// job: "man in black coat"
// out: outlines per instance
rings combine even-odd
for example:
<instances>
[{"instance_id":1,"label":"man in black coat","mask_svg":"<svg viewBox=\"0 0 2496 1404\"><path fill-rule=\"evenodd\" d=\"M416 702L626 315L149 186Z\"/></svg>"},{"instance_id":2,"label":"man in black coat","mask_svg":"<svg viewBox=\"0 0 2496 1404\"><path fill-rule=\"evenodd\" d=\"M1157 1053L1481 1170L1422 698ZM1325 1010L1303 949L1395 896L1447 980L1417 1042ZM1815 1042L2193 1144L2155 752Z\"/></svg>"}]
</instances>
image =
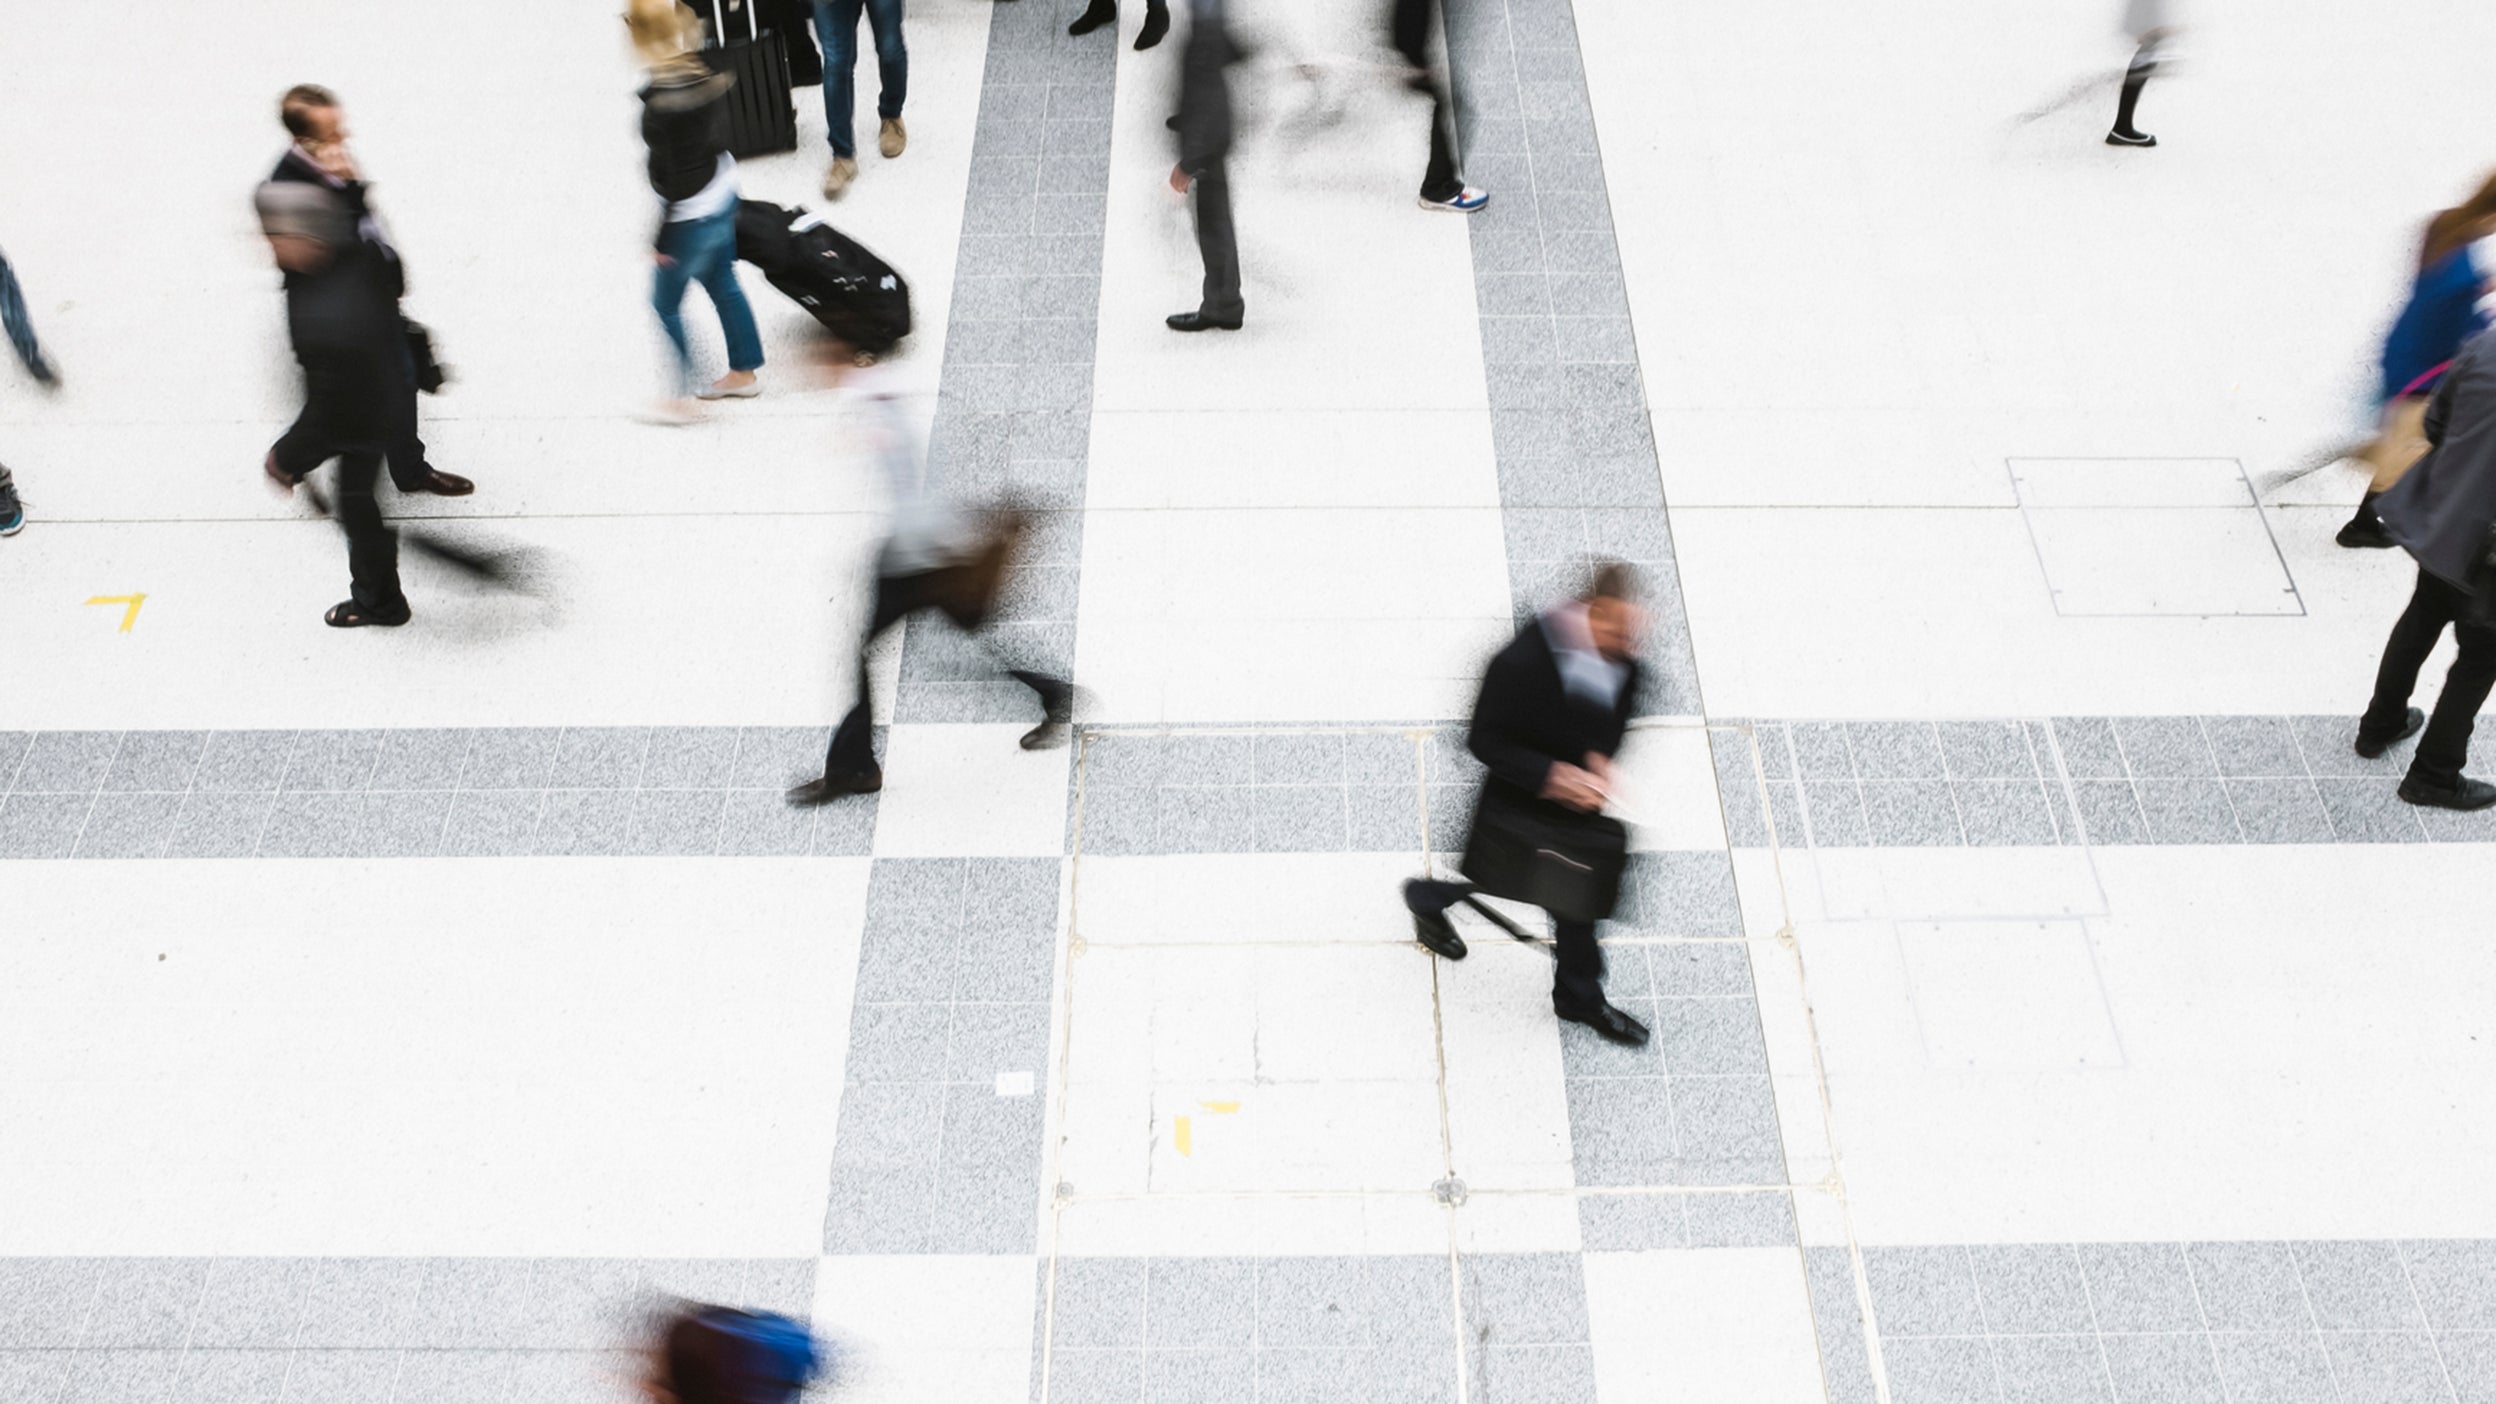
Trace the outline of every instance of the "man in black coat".
<instances>
[{"instance_id":1,"label":"man in black coat","mask_svg":"<svg viewBox=\"0 0 2496 1404\"><path fill-rule=\"evenodd\" d=\"M1233 116L1225 69L1240 56L1224 24L1220 0L1195 0L1190 31L1184 52L1178 117L1179 159L1170 176L1172 190L1193 195L1198 244L1205 271L1200 308L1167 317L1170 328L1184 332L1240 329L1244 316L1239 263L1227 176L1227 157L1233 139Z\"/></svg>"},{"instance_id":2,"label":"man in black coat","mask_svg":"<svg viewBox=\"0 0 2496 1404\"><path fill-rule=\"evenodd\" d=\"M2425 729L2398 793L2409 804L2473 811L2496 805L2496 785L2463 775L2474 719L2496 684L2496 598L2496 561L2496 380L2496 335L2482 334L2465 345L2431 398L2423 423L2431 449L2376 505L2386 532L2417 559L2419 570L2415 592L2387 642L2371 703L2360 722L2353 747L2360 756L2377 757L2402 738ZM2409 703L2418 674L2448 624L2458 649L2430 721Z\"/></svg>"},{"instance_id":3,"label":"man in black coat","mask_svg":"<svg viewBox=\"0 0 2496 1404\"><path fill-rule=\"evenodd\" d=\"M1489 664L1472 717L1467 747L1489 770L1477 803L1475 826L1498 810L1559 817L1599 812L1611 791L1612 757L1623 741L1641 674L1635 651L1643 621L1631 570L1620 563L1604 563L1585 597L1558 604L1528 623ZM1611 1041L1636 1046L1648 1041L1647 1028L1606 1001L1602 986L1605 964L1593 921L1554 920L1558 963L1552 1000L1560 1019L1587 1025ZM1406 883L1405 899L1421 943L1446 959L1463 959L1467 949L1445 914L1448 908L1471 897L1471 884L1418 879Z\"/></svg>"}]
</instances>

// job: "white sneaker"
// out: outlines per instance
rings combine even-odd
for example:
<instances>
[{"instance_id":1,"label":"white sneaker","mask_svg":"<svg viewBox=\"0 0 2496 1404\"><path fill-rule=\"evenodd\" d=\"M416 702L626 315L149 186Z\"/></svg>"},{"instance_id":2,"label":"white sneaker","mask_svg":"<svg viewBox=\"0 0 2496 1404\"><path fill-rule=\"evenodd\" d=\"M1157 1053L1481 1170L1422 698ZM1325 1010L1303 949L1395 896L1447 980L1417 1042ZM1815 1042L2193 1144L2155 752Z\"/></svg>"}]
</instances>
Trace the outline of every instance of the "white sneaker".
<instances>
[{"instance_id":1,"label":"white sneaker","mask_svg":"<svg viewBox=\"0 0 2496 1404\"><path fill-rule=\"evenodd\" d=\"M1485 207L1489 198L1487 192L1475 187L1465 186L1455 195L1443 200L1435 200L1425 197L1418 198L1417 203L1424 209L1444 212L1473 213Z\"/></svg>"},{"instance_id":2,"label":"white sneaker","mask_svg":"<svg viewBox=\"0 0 2496 1404\"><path fill-rule=\"evenodd\" d=\"M739 385L728 385L724 377L721 381L716 382L697 394L697 398L703 401L716 401L726 399L749 399L758 397L763 391L758 376Z\"/></svg>"}]
</instances>

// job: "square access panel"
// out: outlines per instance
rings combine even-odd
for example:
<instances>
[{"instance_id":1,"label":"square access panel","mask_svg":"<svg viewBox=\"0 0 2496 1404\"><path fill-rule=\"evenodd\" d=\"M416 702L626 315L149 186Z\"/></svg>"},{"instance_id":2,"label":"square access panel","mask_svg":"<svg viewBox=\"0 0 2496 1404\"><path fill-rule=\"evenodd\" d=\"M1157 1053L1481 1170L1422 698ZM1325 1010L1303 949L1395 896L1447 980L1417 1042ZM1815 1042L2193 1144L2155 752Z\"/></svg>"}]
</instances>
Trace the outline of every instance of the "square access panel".
<instances>
[{"instance_id":1,"label":"square access panel","mask_svg":"<svg viewBox=\"0 0 2496 1404\"><path fill-rule=\"evenodd\" d=\"M2303 615L2303 604L2241 464L2232 459L2008 459L2009 473L2058 614L2068 617Z\"/></svg>"}]
</instances>

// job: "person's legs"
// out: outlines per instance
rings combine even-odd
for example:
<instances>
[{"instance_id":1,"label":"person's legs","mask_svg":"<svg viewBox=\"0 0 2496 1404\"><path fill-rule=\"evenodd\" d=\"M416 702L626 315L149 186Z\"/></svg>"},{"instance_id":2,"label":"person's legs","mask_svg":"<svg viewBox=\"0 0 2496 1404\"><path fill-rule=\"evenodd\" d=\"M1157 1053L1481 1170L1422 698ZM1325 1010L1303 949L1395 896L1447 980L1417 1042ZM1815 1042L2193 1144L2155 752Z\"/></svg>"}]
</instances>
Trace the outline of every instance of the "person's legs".
<instances>
[{"instance_id":1,"label":"person's legs","mask_svg":"<svg viewBox=\"0 0 2496 1404\"><path fill-rule=\"evenodd\" d=\"M1200 314L1208 320L1225 323L1240 321L1245 313L1225 161L1216 161L1194 180L1194 207L1199 248L1205 269Z\"/></svg>"},{"instance_id":2,"label":"person's legs","mask_svg":"<svg viewBox=\"0 0 2496 1404\"><path fill-rule=\"evenodd\" d=\"M826 756L826 781L875 775L880 771L872 747L873 712L867 656L878 636L926 605L927 577L922 575L878 576L869 619L858 649L857 688L853 705L833 734Z\"/></svg>"},{"instance_id":3,"label":"person's legs","mask_svg":"<svg viewBox=\"0 0 2496 1404\"><path fill-rule=\"evenodd\" d=\"M734 207L689 223L688 252L684 259L688 276L699 280L713 304L722 323L731 371L748 372L761 367L764 357L755 320L736 273Z\"/></svg>"},{"instance_id":4,"label":"person's legs","mask_svg":"<svg viewBox=\"0 0 2496 1404\"><path fill-rule=\"evenodd\" d=\"M674 353L679 395L692 394L692 363L690 350L681 316L681 305L690 276L687 257L688 227L695 221L681 221L667 225L657 250L665 258L654 269L651 301Z\"/></svg>"},{"instance_id":5,"label":"person's legs","mask_svg":"<svg viewBox=\"0 0 2496 1404\"><path fill-rule=\"evenodd\" d=\"M855 158L853 123L857 34L861 13L861 0L814 0L814 20L824 65L822 88L829 144L836 158Z\"/></svg>"},{"instance_id":6,"label":"person's legs","mask_svg":"<svg viewBox=\"0 0 2496 1404\"><path fill-rule=\"evenodd\" d=\"M386 359L385 368L393 372L387 389L390 430L385 452L389 476L401 492L416 492L433 474L419 430L418 392L412 356L402 335Z\"/></svg>"},{"instance_id":7,"label":"person's legs","mask_svg":"<svg viewBox=\"0 0 2496 1404\"><path fill-rule=\"evenodd\" d=\"M2107 139L2111 144L2154 145L2156 139L2139 131L2134 122L2137 103L2147 80L2157 67L2160 37L2153 35L2142 39L2125 73L2119 98L2118 115Z\"/></svg>"},{"instance_id":8,"label":"person's legs","mask_svg":"<svg viewBox=\"0 0 2496 1404\"><path fill-rule=\"evenodd\" d=\"M374 495L383 457L370 446L361 445L346 450L339 458L336 482L335 514L347 540L353 603L380 622L399 622L410 613L397 572L397 536L385 523Z\"/></svg>"},{"instance_id":9,"label":"person's legs","mask_svg":"<svg viewBox=\"0 0 2496 1404\"><path fill-rule=\"evenodd\" d=\"M907 54L903 30L905 0L865 0L865 8L878 58L880 87L877 111L881 120L901 117L907 93L908 71Z\"/></svg>"},{"instance_id":10,"label":"person's legs","mask_svg":"<svg viewBox=\"0 0 2496 1404\"><path fill-rule=\"evenodd\" d=\"M1605 960L1593 922L1554 921L1557 960L1553 993L1554 1008L1564 1013L1590 1013L1606 1006L1603 985Z\"/></svg>"},{"instance_id":11,"label":"person's legs","mask_svg":"<svg viewBox=\"0 0 2496 1404\"><path fill-rule=\"evenodd\" d=\"M4 254L0 254L0 328L4 328L15 353L30 374L40 383L52 385L58 376L42 353L24 301L21 287L12 267Z\"/></svg>"},{"instance_id":12,"label":"person's legs","mask_svg":"<svg viewBox=\"0 0 2496 1404\"><path fill-rule=\"evenodd\" d=\"M1075 36L1081 36L1114 22L1117 14L1116 0L1089 0L1086 10L1069 25L1068 34Z\"/></svg>"},{"instance_id":13,"label":"person's legs","mask_svg":"<svg viewBox=\"0 0 2496 1404\"><path fill-rule=\"evenodd\" d=\"M2496 626L2471 622L2455 622L2454 631L2458 652L2408 770L2408 779L2448 789L2459 785L2476 716L2496 685Z\"/></svg>"},{"instance_id":14,"label":"person's legs","mask_svg":"<svg viewBox=\"0 0 2496 1404\"><path fill-rule=\"evenodd\" d=\"M2358 725L2360 743L2388 741L2403 730L2418 674L2447 624L2457 618L2466 599L2456 589L2421 569L2412 598L2392 630L2380 662L2374 694Z\"/></svg>"}]
</instances>

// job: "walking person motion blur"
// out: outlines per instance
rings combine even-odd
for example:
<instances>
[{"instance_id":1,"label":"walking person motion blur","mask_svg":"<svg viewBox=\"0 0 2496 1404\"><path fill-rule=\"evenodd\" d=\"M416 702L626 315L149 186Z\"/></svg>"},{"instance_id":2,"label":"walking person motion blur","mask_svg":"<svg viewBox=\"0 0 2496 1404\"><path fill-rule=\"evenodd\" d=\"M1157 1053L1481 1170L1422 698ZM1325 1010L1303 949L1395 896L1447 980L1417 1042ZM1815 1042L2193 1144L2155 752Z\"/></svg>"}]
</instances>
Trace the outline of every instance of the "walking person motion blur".
<instances>
[{"instance_id":1,"label":"walking person motion blur","mask_svg":"<svg viewBox=\"0 0 2496 1404\"><path fill-rule=\"evenodd\" d=\"M1557 960L1552 1002L1557 1015L1617 1043L1640 1046L1650 1037L1643 1024L1607 1002L1603 988L1605 960L1595 931L1613 908L1626 855L1626 830L1600 812L1612 790L1612 759L1623 741L1641 673L1635 652L1643 624L1634 575L1626 564L1603 562L1583 596L1556 604L1527 624L1488 666L1467 734L1468 749L1487 769L1460 868L1467 881L1413 879L1403 893L1420 944L1448 960L1463 959L1468 950L1446 913L1461 902L1524 940L1524 932L1477 900L1483 895L1533 902L1552 914Z\"/></svg>"},{"instance_id":2,"label":"walking person motion blur","mask_svg":"<svg viewBox=\"0 0 2496 1404\"><path fill-rule=\"evenodd\" d=\"M763 353L753 314L737 279L735 221L738 199L736 162L728 147L727 75L713 71L698 55L701 20L677 0L632 0L626 17L632 38L648 70L640 131L648 148L648 177L663 206L654 246L653 306L674 355L675 395L657 407L652 417L664 423L684 424L700 416L699 400L757 397ZM689 284L700 282L718 314L726 340L730 371L705 389L694 386L692 355L680 311Z\"/></svg>"},{"instance_id":3,"label":"walking person motion blur","mask_svg":"<svg viewBox=\"0 0 2496 1404\"><path fill-rule=\"evenodd\" d=\"M1233 139L1233 116L1226 69L1240 56L1224 24L1221 0L1192 0L1191 28L1184 50L1177 126L1180 156L1168 180L1173 191L1192 195L1198 246L1205 271L1199 309L1170 315L1166 324L1177 331L1238 330L1244 323L1244 306L1226 163Z\"/></svg>"},{"instance_id":4,"label":"walking person motion blur","mask_svg":"<svg viewBox=\"0 0 2496 1404\"><path fill-rule=\"evenodd\" d=\"M42 350L26 308L20 283L14 270L4 253L0 253L0 324L21 363L38 384L48 390L57 390L61 381L58 372ZM25 525L25 512L9 468L0 464L0 537L17 535Z\"/></svg>"},{"instance_id":5,"label":"walking person motion blur","mask_svg":"<svg viewBox=\"0 0 2496 1404\"><path fill-rule=\"evenodd\" d=\"M1423 209L1470 214L1486 206L1489 195L1464 183L1459 166L1454 108L1446 77L1432 61L1430 41L1441 11L1441 0L1392 0L1390 19L1391 39L1410 67L1405 86L1432 99L1431 154L1417 199Z\"/></svg>"},{"instance_id":6,"label":"walking person motion blur","mask_svg":"<svg viewBox=\"0 0 2496 1404\"><path fill-rule=\"evenodd\" d=\"M661 1321L640 1388L651 1404L794 1404L809 1385L826 1373L824 1356L803 1325L780 1314L688 1303Z\"/></svg>"},{"instance_id":7,"label":"walking person motion blur","mask_svg":"<svg viewBox=\"0 0 2496 1404\"><path fill-rule=\"evenodd\" d=\"M1171 26L1167 0L1147 0L1146 18L1132 47L1137 51L1149 50L1160 43ZM1068 26L1069 35L1079 37L1115 23L1118 13L1116 0L1089 0L1086 10Z\"/></svg>"},{"instance_id":8,"label":"walking person motion blur","mask_svg":"<svg viewBox=\"0 0 2496 1404\"><path fill-rule=\"evenodd\" d=\"M2168 0L2127 0L2120 29L2135 40L2136 48L2124 74L2118 100L2117 117L2104 142L2111 146L2156 147L2156 137L2139 130L2135 124L2137 104L2148 79L2158 70L2163 49L2174 33Z\"/></svg>"},{"instance_id":9,"label":"walking person motion blur","mask_svg":"<svg viewBox=\"0 0 2496 1404\"><path fill-rule=\"evenodd\" d=\"M2351 548L2387 548L2396 544L2377 516L2376 503L2428 450L2422 424L2429 398L2464 343L2496 321L2496 174L2492 174L2469 199L2432 217L2422 241L2418 271L2408 301L2386 335L2380 361L2377 435L2348 454L2370 470L2369 485L2352 518L2336 535L2337 544Z\"/></svg>"},{"instance_id":10,"label":"walking person motion blur","mask_svg":"<svg viewBox=\"0 0 2496 1404\"><path fill-rule=\"evenodd\" d=\"M902 117L908 79L908 61L903 29L905 0L813 0L813 18L823 56L824 74L822 86L829 144L834 157L821 185L826 198L838 198L858 175L854 131L855 78L858 30L862 9L871 31L879 69L879 153L888 160L899 158L907 147L907 133Z\"/></svg>"},{"instance_id":11,"label":"walking person motion blur","mask_svg":"<svg viewBox=\"0 0 2496 1404\"><path fill-rule=\"evenodd\" d=\"M2410 804L2472 811L2496 805L2496 785L2463 775L2475 717L2496 684L2496 335L2481 335L2467 344L2448 370L2425 409L2423 427L2430 449L2377 503L2385 530L2418 561L2418 584L2385 647L2372 700L2359 725L2353 749L2362 757L2379 757L2393 744L2425 729L2398 792ZM2409 704L2418 674L2448 624L2458 650L2430 719Z\"/></svg>"},{"instance_id":12,"label":"walking person motion blur","mask_svg":"<svg viewBox=\"0 0 2496 1404\"><path fill-rule=\"evenodd\" d=\"M855 700L830 739L823 776L792 788L785 797L792 806L813 807L847 795L873 793L882 788L882 772L874 754L872 693L867 656L878 636L914 615L938 610L966 631L974 631L988 618L1010 572L1024 527L1019 511L998 512L987 530L939 493L895 397L875 382L885 373L862 366L854 347L826 336L818 342L819 364L832 384L848 382L865 394L872 448L886 472L895 508L891 529L878 554L870 614L858 650ZM1070 682L1032 671L1008 669L1009 674L1037 694L1044 718L1019 740L1023 750L1045 749L1066 744L1074 694Z\"/></svg>"}]
</instances>

